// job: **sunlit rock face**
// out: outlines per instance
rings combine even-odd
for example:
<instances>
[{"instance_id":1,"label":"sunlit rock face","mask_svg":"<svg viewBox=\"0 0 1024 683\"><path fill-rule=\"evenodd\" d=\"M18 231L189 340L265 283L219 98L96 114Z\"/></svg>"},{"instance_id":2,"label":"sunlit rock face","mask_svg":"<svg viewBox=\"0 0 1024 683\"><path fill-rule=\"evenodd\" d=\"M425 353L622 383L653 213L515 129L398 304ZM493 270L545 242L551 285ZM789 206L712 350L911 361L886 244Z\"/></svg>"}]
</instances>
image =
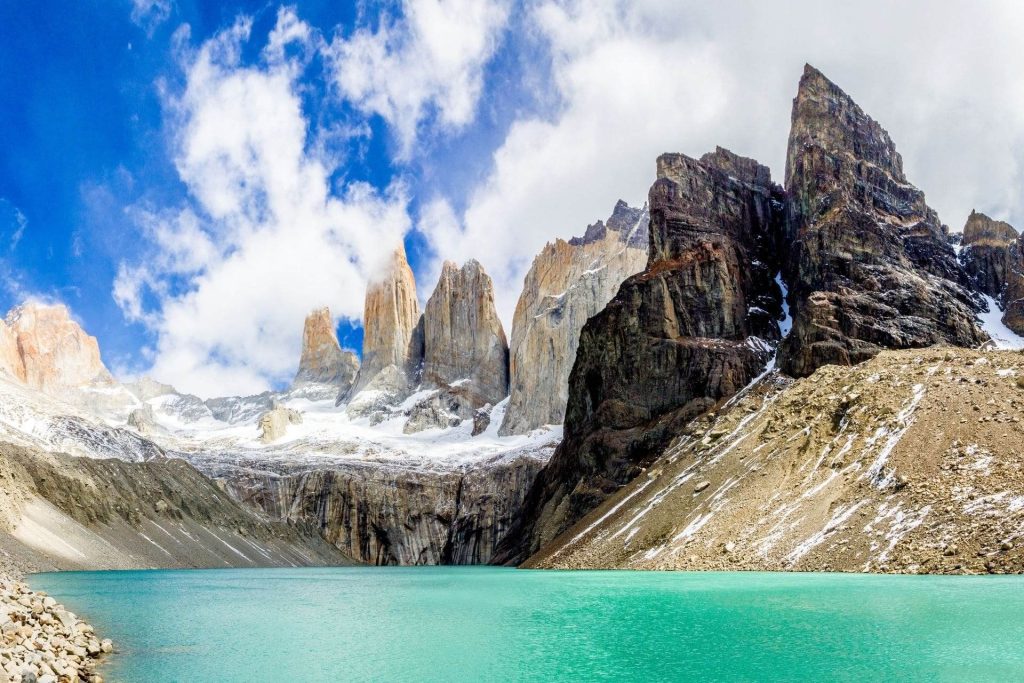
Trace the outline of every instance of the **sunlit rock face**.
<instances>
[{"instance_id":1,"label":"sunlit rock face","mask_svg":"<svg viewBox=\"0 0 1024 683\"><path fill-rule=\"evenodd\" d=\"M302 351L298 370L292 384L292 390L302 390L306 392L322 390L328 395L348 392L355 380L359 370L359 359L353 352L341 349L329 309L324 307L310 313L304 322Z\"/></svg>"},{"instance_id":2,"label":"sunlit rock face","mask_svg":"<svg viewBox=\"0 0 1024 683\"><path fill-rule=\"evenodd\" d=\"M549 242L533 261L515 310L510 347L510 396L500 434L523 434L544 425L563 423L568 397L568 377L576 356L580 332L588 319L602 310L626 278L642 270L647 262L649 212L646 206L638 210L619 200L608 220L589 225L583 237Z\"/></svg>"},{"instance_id":3,"label":"sunlit rock face","mask_svg":"<svg viewBox=\"0 0 1024 683\"><path fill-rule=\"evenodd\" d=\"M476 260L470 260L460 268L450 261L444 262L438 283L425 307L423 316L424 356L422 379L425 386L441 388L458 383L466 383L472 392L478 395L481 403L497 404L508 394L508 347L506 337L494 305L493 282Z\"/></svg>"},{"instance_id":4,"label":"sunlit rock face","mask_svg":"<svg viewBox=\"0 0 1024 683\"><path fill-rule=\"evenodd\" d=\"M698 160L679 154L661 155L657 165L658 178L650 190L650 242L647 269L625 281L607 307L584 325L569 381L564 440L527 495L524 512L496 555L497 562L518 562L558 535L635 475L686 422L742 388L763 370L779 337L782 296L775 279L784 206L781 188L774 184L766 167L720 148Z\"/></svg>"},{"instance_id":5,"label":"sunlit rock face","mask_svg":"<svg viewBox=\"0 0 1024 683\"><path fill-rule=\"evenodd\" d=\"M961 346L975 346L987 338L975 323L976 304L970 291L970 280L947 241L948 231L925 201L923 193L908 182L903 171L902 160L887 132L844 92L813 67L806 66L793 106L786 170L787 215L785 276L794 317L793 328L780 350L780 366L789 374L805 377L823 364L851 364L866 360L885 348L922 347L943 342Z\"/></svg>"},{"instance_id":6,"label":"sunlit rock face","mask_svg":"<svg viewBox=\"0 0 1024 683\"><path fill-rule=\"evenodd\" d=\"M354 385L348 392L339 393L339 402L355 397L360 391L369 390L375 393L373 397L365 397L361 403L372 403L382 395L389 399L400 398L418 383L417 377L423 354L423 338L415 278L406 258L404 247L400 246L395 251L381 278L368 284L364 309L364 334L361 367Z\"/></svg>"},{"instance_id":7,"label":"sunlit rock face","mask_svg":"<svg viewBox=\"0 0 1024 683\"><path fill-rule=\"evenodd\" d=\"M9 312L4 323L0 323L0 368L10 376L32 388L52 394L96 382L112 382L112 378L101 360L97 340L86 333L70 316L68 309L62 305L47 305L30 303L18 307Z\"/></svg>"}]
</instances>

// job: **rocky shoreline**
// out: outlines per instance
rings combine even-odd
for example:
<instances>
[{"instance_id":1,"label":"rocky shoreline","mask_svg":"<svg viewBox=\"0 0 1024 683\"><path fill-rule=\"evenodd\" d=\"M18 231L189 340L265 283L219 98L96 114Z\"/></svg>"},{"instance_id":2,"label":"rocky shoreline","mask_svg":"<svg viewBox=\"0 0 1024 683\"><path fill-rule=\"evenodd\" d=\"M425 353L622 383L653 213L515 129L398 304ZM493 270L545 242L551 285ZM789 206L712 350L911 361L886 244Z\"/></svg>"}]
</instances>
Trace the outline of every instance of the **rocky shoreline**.
<instances>
[{"instance_id":1,"label":"rocky shoreline","mask_svg":"<svg viewBox=\"0 0 1024 683\"><path fill-rule=\"evenodd\" d=\"M102 677L95 672L95 666L104 655L112 651L113 647L111 640L98 638L91 625L82 620L44 592L32 590L27 584L8 575L0 575L0 667L11 683L103 683Z\"/></svg>"}]
</instances>

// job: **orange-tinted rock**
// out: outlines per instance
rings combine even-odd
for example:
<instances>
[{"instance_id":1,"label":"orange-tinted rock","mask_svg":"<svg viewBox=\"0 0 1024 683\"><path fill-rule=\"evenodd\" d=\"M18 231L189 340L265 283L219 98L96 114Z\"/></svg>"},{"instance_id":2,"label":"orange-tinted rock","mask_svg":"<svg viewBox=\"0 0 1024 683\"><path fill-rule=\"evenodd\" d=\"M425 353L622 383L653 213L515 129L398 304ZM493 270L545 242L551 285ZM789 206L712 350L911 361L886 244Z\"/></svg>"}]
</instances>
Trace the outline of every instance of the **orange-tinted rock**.
<instances>
[{"instance_id":1,"label":"orange-tinted rock","mask_svg":"<svg viewBox=\"0 0 1024 683\"><path fill-rule=\"evenodd\" d=\"M351 393L367 388L378 389L395 395L407 392L422 359L422 334L415 278L407 261L404 247L400 246L394 253L382 277L368 285L364 310L364 332L362 362L358 377Z\"/></svg>"},{"instance_id":2,"label":"orange-tinted rock","mask_svg":"<svg viewBox=\"0 0 1024 683\"><path fill-rule=\"evenodd\" d=\"M333 321L328 308L324 307L311 312L307 317L304 324L302 353L298 370L292 385L294 388L311 385L325 385L336 388L340 392L347 392L352 385L359 370L359 361L355 354L341 349Z\"/></svg>"},{"instance_id":3,"label":"orange-tinted rock","mask_svg":"<svg viewBox=\"0 0 1024 683\"><path fill-rule=\"evenodd\" d=\"M31 303L14 308L6 317L6 330L0 332L0 362L5 370L32 388L49 393L55 393L96 382L113 382L112 377L102 362L96 338L89 335L71 318L68 309L62 305L47 305ZM12 340L16 351L11 351Z\"/></svg>"}]
</instances>

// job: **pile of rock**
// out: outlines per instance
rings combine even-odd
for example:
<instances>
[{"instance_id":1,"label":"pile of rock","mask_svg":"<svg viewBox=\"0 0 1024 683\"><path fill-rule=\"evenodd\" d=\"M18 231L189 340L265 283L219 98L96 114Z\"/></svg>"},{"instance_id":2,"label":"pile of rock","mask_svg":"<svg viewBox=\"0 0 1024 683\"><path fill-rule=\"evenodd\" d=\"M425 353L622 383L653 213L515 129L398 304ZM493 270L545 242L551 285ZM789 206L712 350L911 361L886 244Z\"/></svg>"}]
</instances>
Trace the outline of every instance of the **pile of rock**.
<instances>
[{"instance_id":1,"label":"pile of rock","mask_svg":"<svg viewBox=\"0 0 1024 683\"><path fill-rule=\"evenodd\" d=\"M98 639L90 625L82 621L46 593L33 591L24 583L0 576L0 667L10 681L17 683L49 683L86 681L90 683L102 683L102 677L91 671L101 655L112 651L112 641Z\"/></svg>"}]
</instances>

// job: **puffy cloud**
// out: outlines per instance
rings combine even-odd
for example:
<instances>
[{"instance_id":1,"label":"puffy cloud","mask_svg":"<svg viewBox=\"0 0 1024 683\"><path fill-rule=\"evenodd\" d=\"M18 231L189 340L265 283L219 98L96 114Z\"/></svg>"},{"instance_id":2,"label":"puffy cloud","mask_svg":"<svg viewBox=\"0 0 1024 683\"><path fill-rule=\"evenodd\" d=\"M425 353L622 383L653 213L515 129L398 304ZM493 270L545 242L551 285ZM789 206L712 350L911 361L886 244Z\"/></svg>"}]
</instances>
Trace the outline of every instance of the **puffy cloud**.
<instances>
[{"instance_id":1,"label":"puffy cloud","mask_svg":"<svg viewBox=\"0 0 1024 683\"><path fill-rule=\"evenodd\" d=\"M363 26L347 37L337 37L328 50L334 67L335 84L340 93L365 113L380 115L394 129L399 145L399 157L408 158L421 123L433 116L440 127L456 130L472 122L482 89L484 67L494 53L509 15L508 1L503 0L404 0L402 18L395 20L384 15L375 31Z\"/></svg>"},{"instance_id":2,"label":"puffy cloud","mask_svg":"<svg viewBox=\"0 0 1024 683\"><path fill-rule=\"evenodd\" d=\"M442 196L422 210L418 225L439 258L478 258L496 280L501 314L507 326L529 262L547 240L581 233L586 224L608 215L617 198L641 204L654 177L654 160L662 151L699 155L719 144L768 164L777 180L782 181L791 103L804 62L820 67L890 131L904 157L907 174L954 229L959 229L972 206L1024 225L1024 196L1020 192L1024 146L1024 52L1018 48L1024 15L1019 3L991 1L966 6L956 2L817 2L765 3L728 0L712 3L671 0L541 0L531 6L523 33L541 40L560 103L553 109L525 112L510 127L485 178L451 203L466 208L456 213ZM423 269L434 274L436 263Z\"/></svg>"},{"instance_id":3,"label":"puffy cloud","mask_svg":"<svg viewBox=\"0 0 1024 683\"><path fill-rule=\"evenodd\" d=\"M297 81L303 67L303 56L285 57L285 44L308 47L312 33L290 9L282 10L258 65L243 65L240 47L250 38L251 24L245 18L182 57L187 78L184 91L168 100L178 172L192 200L177 209L137 208L135 216L149 247L141 258L121 264L112 292L126 317L143 322L155 335L151 375L203 396L256 392L290 377L297 363L303 318L314 306L329 305L335 315L359 319L366 280L377 272L409 227L405 189L399 183L380 191L357 181L337 190L332 188L333 161L323 155L304 114Z\"/></svg>"}]
</instances>

